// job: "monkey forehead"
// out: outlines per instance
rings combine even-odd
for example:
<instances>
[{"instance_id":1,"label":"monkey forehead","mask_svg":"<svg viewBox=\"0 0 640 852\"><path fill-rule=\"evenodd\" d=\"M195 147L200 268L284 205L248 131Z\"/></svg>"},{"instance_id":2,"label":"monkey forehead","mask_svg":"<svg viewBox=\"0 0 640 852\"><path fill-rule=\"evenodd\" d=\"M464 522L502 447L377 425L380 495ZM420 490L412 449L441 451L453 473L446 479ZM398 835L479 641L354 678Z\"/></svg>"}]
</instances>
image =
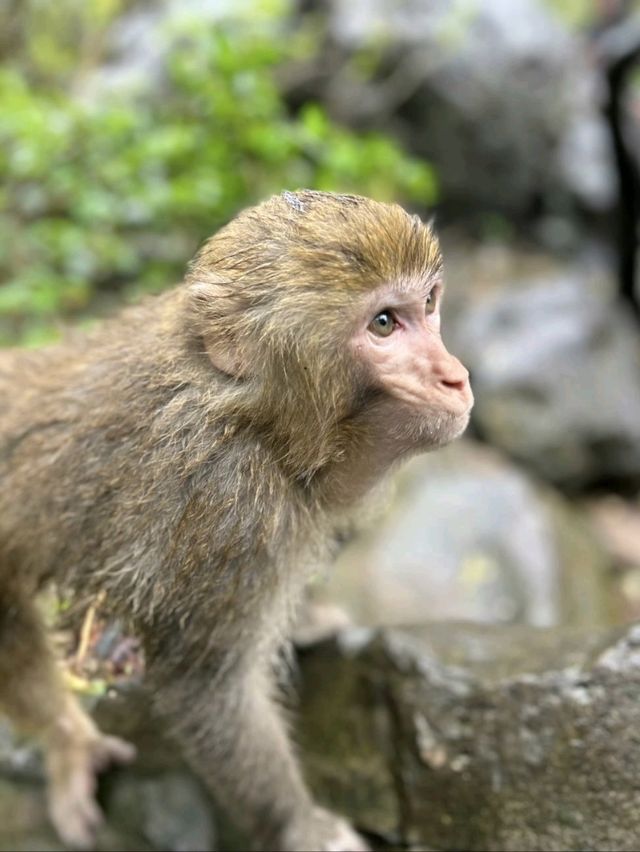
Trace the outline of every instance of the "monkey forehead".
<instances>
[{"instance_id":1,"label":"monkey forehead","mask_svg":"<svg viewBox=\"0 0 640 852\"><path fill-rule=\"evenodd\" d=\"M419 306L424 311L424 301L435 286L439 287L440 291L444 291L444 282L441 272L439 271L425 277L416 278L402 278L384 283L364 295L361 304L365 312L381 306L392 307L406 307Z\"/></svg>"},{"instance_id":2,"label":"monkey forehead","mask_svg":"<svg viewBox=\"0 0 640 852\"><path fill-rule=\"evenodd\" d=\"M332 289L369 290L385 282L404 282L429 279L440 270L442 263L438 242L430 227L398 205L374 201L364 197L306 190L283 193L241 213L211 239L193 266L207 265L210 270L238 281L245 287L265 285L272 287L325 286Z\"/></svg>"}]
</instances>

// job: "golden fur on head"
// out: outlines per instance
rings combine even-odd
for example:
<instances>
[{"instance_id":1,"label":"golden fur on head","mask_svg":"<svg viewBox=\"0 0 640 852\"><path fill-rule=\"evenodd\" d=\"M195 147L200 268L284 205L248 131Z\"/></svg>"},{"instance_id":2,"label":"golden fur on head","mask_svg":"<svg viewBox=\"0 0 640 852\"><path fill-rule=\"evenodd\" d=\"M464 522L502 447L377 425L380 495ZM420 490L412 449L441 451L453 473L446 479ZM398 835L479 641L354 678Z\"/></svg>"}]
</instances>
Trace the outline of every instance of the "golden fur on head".
<instances>
[{"instance_id":1,"label":"golden fur on head","mask_svg":"<svg viewBox=\"0 0 640 852\"><path fill-rule=\"evenodd\" d=\"M324 339L331 348L349 332L349 311L356 297L381 285L425 282L440 271L442 263L438 243L430 227L395 204L385 204L362 197L307 190L282 193L244 211L206 242L191 264L187 279L193 289L196 318L206 335L216 330L230 342L266 340L269 350L285 345L288 351L295 347L301 333L308 335L310 314L323 320Z\"/></svg>"},{"instance_id":2,"label":"golden fur on head","mask_svg":"<svg viewBox=\"0 0 640 852\"><path fill-rule=\"evenodd\" d=\"M437 241L429 227L397 205L377 202L363 197L306 190L285 192L242 212L207 242L192 263L189 280L205 280L212 274L231 283L241 280L243 288L266 294L274 288L337 289L343 291L367 291L386 282L424 279L440 269L441 259Z\"/></svg>"}]
</instances>

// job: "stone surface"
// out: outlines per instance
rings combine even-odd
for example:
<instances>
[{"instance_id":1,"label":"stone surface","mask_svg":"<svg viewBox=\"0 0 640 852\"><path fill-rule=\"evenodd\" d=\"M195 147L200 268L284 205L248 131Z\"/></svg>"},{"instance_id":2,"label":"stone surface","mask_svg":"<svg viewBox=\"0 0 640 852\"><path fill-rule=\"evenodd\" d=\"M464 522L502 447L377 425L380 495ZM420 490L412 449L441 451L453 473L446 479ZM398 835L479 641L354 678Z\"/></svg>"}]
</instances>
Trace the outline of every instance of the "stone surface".
<instances>
[{"instance_id":1,"label":"stone surface","mask_svg":"<svg viewBox=\"0 0 640 852\"><path fill-rule=\"evenodd\" d=\"M378 632L362 628L345 630L334 639L306 649L299 655L300 717L297 736L309 778L319 798L353 818L379 849L403 847L478 850L635 850L640 832L640 792L637 781L640 745L640 626L611 631L552 631L521 627L490 627L450 624ZM216 849L209 805L200 786L149 719L141 695L136 691L99 701L96 714L106 728L134 738L142 750L136 766L110 774L100 788L108 824L99 836L98 850ZM0 850L62 850L47 825L37 762L4 733L0 741ZM224 834L217 843L218 850L246 849L246 841Z\"/></svg>"},{"instance_id":2,"label":"stone surface","mask_svg":"<svg viewBox=\"0 0 640 852\"><path fill-rule=\"evenodd\" d=\"M349 811L357 823L393 845L400 841L436 849L493 850L635 850L640 832L640 792L636 781L640 759L640 634L637 627L611 634L551 632L520 628L444 626L381 634L343 636L341 641L308 651L303 661L302 746L315 789L336 807Z\"/></svg>"},{"instance_id":3,"label":"stone surface","mask_svg":"<svg viewBox=\"0 0 640 852\"><path fill-rule=\"evenodd\" d=\"M486 623L526 623L541 626L564 624L600 624L609 622L605 584L610 563L586 523L585 518L552 488L541 486L499 454L467 438L439 452L411 460L397 475L389 504L348 546L329 573L327 585L318 584L315 597L344 605L357 623L378 626L436 620L463 619Z\"/></svg>"},{"instance_id":4,"label":"stone surface","mask_svg":"<svg viewBox=\"0 0 640 852\"><path fill-rule=\"evenodd\" d=\"M634 391L640 386L640 338L632 317L612 298L613 282L590 252L569 263L544 255L538 256L494 247L493 263L487 262L488 250L448 245L448 277L452 292L451 321L446 325L448 342L470 369L476 400L472 419L481 435L548 481L574 489L615 482L636 486L640 483L640 394ZM493 269L494 281L487 281L488 269Z\"/></svg>"},{"instance_id":5,"label":"stone surface","mask_svg":"<svg viewBox=\"0 0 640 852\"><path fill-rule=\"evenodd\" d=\"M471 4L434 0L327 0L320 4L305 4L316 16L324 8L331 54L317 59L315 85L313 70L300 75L307 93L320 96L340 119L397 132L412 150L435 163L444 202L468 213L469 209L496 210L526 216L534 210L569 215L576 202L597 210L612 206L615 185L609 139L600 110L601 86L586 42L570 31L543 0L492 0ZM360 72L360 61L378 68L373 80Z\"/></svg>"}]
</instances>

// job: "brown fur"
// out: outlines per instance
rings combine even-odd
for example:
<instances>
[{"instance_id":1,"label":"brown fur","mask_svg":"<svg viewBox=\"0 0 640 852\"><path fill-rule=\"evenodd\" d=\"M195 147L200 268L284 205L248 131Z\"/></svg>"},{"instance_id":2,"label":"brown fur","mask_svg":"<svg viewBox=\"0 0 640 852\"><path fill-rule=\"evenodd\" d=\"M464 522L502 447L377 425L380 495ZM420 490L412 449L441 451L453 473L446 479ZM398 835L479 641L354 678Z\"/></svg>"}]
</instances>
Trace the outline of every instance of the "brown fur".
<instances>
[{"instance_id":1,"label":"brown fur","mask_svg":"<svg viewBox=\"0 0 640 852\"><path fill-rule=\"evenodd\" d=\"M428 228L398 207L359 198L304 191L284 194L242 213L206 243L191 265L184 286L125 312L88 337L49 350L4 353L0 359L0 704L17 721L30 722L48 746L69 714L39 628L19 626L36 624L30 597L42 581L52 576L88 597L104 589L109 607L128 618L145 641L149 684L159 711L167 716L192 762L218 795L244 816L248 828L268 849L321 848L340 835L342 849L364 848L344 824L312 805L269 695L269 665L310 568L324 558L333 514L352 504L387 465L371 461L377 432L368 418L369 390L347 347L357 305L377 286L432 277L441 267L437 244ZM214 352L225 351L230 370L216 370ZM82 826L66 839L81 844L87 840ZM34 709L37 704L53 707L48 714Z\"/></svg>"}]
</instances>

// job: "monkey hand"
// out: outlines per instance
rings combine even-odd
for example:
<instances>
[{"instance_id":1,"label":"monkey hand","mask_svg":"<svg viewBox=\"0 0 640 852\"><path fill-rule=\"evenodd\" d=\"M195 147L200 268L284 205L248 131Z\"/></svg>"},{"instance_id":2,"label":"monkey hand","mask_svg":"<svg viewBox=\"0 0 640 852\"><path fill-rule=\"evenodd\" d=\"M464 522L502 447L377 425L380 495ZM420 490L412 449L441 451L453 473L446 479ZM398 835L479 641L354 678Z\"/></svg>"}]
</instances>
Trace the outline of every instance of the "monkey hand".
<instances>
[{"instance_id":1,"label":"monkey hand","mask_svg":"<svg viewBox=\"0 0 640 852\"><path fill-rule=\"evenodd\" d=\"M89 849L94 845L96 831L102 821L102 814L95 800L96 775L113 763L129 763L135 756L135 747L116 737L98 734L90 739L70 742L55 748L50 748L47 758L49 779L48 794L48 805L50 818L58 834L64 843L72 848Z\"/></svg>"},{"instance_id":2,"label":"monkey hand","mask_svg":"<svg viewBox=\"0 0 640 852\"><path fill-rule=\"evenodd\" d=\"M287 826L278 839L277 845L266 848L276 848L285 852L369 852L369 847L362 837L353 830L347 821L326 810L317 807L303 818L295 820Z\"/></svg>"}]
</instances>

